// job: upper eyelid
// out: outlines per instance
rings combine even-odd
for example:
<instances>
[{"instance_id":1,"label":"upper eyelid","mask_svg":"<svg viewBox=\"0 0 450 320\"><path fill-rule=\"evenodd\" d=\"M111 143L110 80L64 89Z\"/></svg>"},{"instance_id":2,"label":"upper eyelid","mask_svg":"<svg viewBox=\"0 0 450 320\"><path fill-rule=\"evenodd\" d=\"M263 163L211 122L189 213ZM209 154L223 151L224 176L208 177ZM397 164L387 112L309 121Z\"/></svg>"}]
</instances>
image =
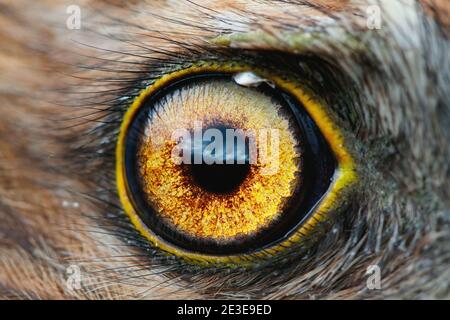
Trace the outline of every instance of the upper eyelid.
<instances>
[{"instance_id":1,"label":"upper eyelid","mask_svg":"<svg viewBox=\"0 0 450 320\"><path fill-rule=\"evenodd\" d=\"M337 69L330 72L326 69L319 72L318 65L322 68L332 68L324 62L313 61L314 65L310 66L309 61L316 59L313 57L298 57L295 55L286 55L283 53L274 53L261 50L252 50L249 55L248 50L225 48L218 50L216 48L204 47L204 52L196 55L184 51L179 51L176 60L173 56L173 50L169 56L162 59L158 58L155 65L151 57L142 60L142 70L138 73L134 74L128 78L126 83L120 88L116 88L114 92L115 96L110 99L113 101L113 109L118 111L121 115L126 110L133 100L139 93L158 79L166 74L183 68L195 61L220 61L233 63L248 62L258 68L260 63L265 64L269 67L288 73L299 72L297 77L300 82L305 88L309 88L315 97L325 101L329 95L340 95L339 90L346 90L351 91L351 87L346 81L345 77ZM354 105L348 100L344 102L332 103L329 105L336 105L342 114L350 114ZM339 124L346 124L347 119L339 119L335 117ZM326 86L326 82L333 82L333 88ZM315 90L321 86L321 91ZM136 62L138 67L140 62ZM298 64L303 62L303 66ZM327 79L328 76L333 78ZM320 84L322 81L325 85ZM101 82L101 78L97 81ZM330 112L334 111L330 108Z\"/></svg>"}]
</instances>

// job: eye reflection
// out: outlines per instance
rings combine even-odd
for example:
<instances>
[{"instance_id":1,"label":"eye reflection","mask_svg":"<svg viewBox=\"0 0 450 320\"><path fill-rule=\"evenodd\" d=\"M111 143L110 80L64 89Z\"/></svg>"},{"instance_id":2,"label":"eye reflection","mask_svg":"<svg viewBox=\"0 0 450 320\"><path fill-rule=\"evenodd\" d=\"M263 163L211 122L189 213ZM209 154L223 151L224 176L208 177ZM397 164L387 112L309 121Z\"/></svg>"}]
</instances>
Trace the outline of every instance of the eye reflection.
<instances>
[{"instance_id":1,"label":"eye reflection","mask_svg":"<svg viewBox=\"0 0 450 320\"><path fill-rule=\"evenodd\" d=\"M119 192L126 211L136 226L152 243L178 255L216 261L215 257L230 257L252 254L274 247L290 238L310 216L315 207L330 187L336 167L336 161L325 139L301 103L288 92L269 83L261 82L255 87L244 87L235 82L232 73L206 72L173 79L155 87L131 107L122 127L118 148L118 180Z\"/></svg>"}]
</instances>

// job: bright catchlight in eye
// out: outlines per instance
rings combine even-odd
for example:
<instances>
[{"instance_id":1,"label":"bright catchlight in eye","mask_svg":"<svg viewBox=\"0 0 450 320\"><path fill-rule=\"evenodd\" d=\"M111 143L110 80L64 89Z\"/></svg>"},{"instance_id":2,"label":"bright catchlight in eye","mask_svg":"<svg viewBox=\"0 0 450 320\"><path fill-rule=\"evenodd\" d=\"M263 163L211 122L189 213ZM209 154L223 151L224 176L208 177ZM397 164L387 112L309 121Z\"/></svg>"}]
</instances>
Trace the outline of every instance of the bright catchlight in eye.
<instances>
[{"instance_id":1,"label":"bright catchlight in eye","mask_svg":"<svg viewBox=\"0 0 450 320\"><path fill-rule=\"evenodd\" d=\"M240 66L226 67L214 64L204 64L173 72L158 80L139 95L125 115L118 140L116 169L119 195L125 210L136 227L151 243L168 252L187 259L209 263L238 263L264 257L268 252L275 253L299 240L314 223L321 220L334 200L326 197L337 193L355 178L351 158L342 147L342 140L326 116L320 120L326 130L322 130L313 117L324 116L294 83L279 77L259 74Z\"/></svg>"}]
</instances>

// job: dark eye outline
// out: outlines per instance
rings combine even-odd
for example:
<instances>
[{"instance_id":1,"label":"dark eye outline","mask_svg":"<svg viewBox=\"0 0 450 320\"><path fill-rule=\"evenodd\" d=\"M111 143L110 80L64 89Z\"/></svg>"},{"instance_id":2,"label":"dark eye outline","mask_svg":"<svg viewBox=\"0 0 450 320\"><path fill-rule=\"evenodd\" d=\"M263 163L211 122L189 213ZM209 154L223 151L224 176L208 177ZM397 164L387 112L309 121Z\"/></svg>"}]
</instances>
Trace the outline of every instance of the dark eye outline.
<instances>
[{"instance_id":1,"label":"dark eye outline","mask_svg":"<svg viewBox=\"0 0 450 320\"><path fill-rule=\"evenodd\" d=\"M125 211L138 231L156 247L189 261L201 264L231 264L246 265L257 259L263 259L270 255L274 255L297 243L307 236L318 224L327 219L327 213L333 209L337 198L345 189L357 180L354 160L344 147L345 145L344 137L327 113L325 108L318 102L312 99L310 95L296 82L263 70L256 70L252 67L235 63L200 62L180 70L164 75L140 93L126 112L120 130L116 150L116 177L119 196ZM127 181L127 176L125 170L125 143L129 126L136 114L144 103L154 94L176 80L198 73L235 73L245 71L252 71L274 82L277 87L288 93L301 104L315 123L321 134L328 144L336 161L336 167L330 187L301 223L296 226L297 229L284 239L269 247L265 247L250 253L223 255L214 255L195 252L176 247L150 230L142 220L133 203Z\"/></svg>"}]
</instances>

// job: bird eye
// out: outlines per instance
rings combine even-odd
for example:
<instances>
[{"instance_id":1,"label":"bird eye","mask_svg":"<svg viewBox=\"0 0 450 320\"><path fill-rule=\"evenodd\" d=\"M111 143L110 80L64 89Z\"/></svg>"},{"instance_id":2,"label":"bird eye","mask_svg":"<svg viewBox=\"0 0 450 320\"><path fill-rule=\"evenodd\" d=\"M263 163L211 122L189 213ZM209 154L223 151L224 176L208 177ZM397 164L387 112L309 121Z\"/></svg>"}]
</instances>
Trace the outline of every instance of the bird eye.
<instances>
[{"instance_id":1,"label":"bird eye","mask_svg":"<svg viewBox=\"0 0 450 320\"><path fill-rule=\"evenodd\" d=\"M322 106L308 95L295 80L237 64L227 65L205 63L167 74L142 91L125 114L118 139L116 160L117 182L120 199L126 212L135 226L154 246L188 260L209 263L234 263L253 260L274 254L299 241L320 221L324 220L344 188L355 180L353 160L345 149L342 136Z\"/></svg>"}]
</instances>

